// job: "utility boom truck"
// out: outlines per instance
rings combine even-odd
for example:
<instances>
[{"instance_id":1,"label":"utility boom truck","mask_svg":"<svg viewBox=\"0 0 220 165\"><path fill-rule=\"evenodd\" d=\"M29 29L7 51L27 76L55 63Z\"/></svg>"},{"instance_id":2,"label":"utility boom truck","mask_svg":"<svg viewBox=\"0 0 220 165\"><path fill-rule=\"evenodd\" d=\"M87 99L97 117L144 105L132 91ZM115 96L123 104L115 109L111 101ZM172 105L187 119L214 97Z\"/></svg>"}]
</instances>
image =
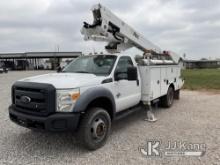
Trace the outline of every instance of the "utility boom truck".
<instances>
[{"instance_id":1,"label":"utility boom truck","mask_svg":"<svg viewBox=\"0 0 220 165\"><path fill-rule=\"evenodd\" d=\"M183 84L181 77L181 67L179 63L180 58L175 54L165 51L161 51L159 47L150 42L103 6L99 4L92 8L94 20L93 24L84 23L81 33L84 35L85 40L92 40L96 41L107 42L106 50L110 54L105 54L82 56L77 58L68 65L60 72L31 77L16 81L12 87L12 104L9 108L9 115L11 120L19 125L32 129L40 129L48 131L76 131L77 135L84 146L89 149L94 150L104 145L109 135L112 122L144 105L150 105L154 100L159 100L164 107L170 107L173 103L174 98L179 98L179 91ZM114 54L126 50L132 47L135 47L143 51L143 55L139 57L123 54Z\"/></svg>"}]
</instances>

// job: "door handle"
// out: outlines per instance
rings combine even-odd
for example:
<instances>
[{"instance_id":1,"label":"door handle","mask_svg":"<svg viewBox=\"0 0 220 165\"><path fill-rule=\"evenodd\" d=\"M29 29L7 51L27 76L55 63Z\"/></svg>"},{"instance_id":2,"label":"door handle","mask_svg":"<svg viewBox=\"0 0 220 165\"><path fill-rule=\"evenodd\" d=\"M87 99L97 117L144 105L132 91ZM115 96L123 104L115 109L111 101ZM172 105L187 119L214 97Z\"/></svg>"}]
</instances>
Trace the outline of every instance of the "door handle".
<instances>
[{"instance_id":1,"label":"door handle","mask_svg":"<svg viewBox=\"0 0 220 165\"><path fill-rule=\"evenodd\" d=\"M116 96L118 99L121 95L121 93L117 93Z\"/></svg>"},{"instance_id":2,"label":"door handle","mask_svg":"<svg viewBox=\"0 0 220 165\"><path fill-rule=\"evenodd\" d=\"M137 79L137 86L139 86L139 79Z\"/></svg>"}]
</instances>

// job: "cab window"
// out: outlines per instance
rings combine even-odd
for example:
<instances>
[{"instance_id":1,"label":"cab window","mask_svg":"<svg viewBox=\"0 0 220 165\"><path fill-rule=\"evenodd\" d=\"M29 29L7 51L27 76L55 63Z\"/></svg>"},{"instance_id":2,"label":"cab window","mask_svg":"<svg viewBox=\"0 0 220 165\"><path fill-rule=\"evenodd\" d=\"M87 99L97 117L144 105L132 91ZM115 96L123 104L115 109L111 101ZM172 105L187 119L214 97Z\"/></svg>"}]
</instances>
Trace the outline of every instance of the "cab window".
<instances>
[{"instance_id":1,"label":"cab window","mask_svg":"<svg viewBox=\"0 0 220 165\"><path fill-rule=\"evenodd\" d=\"M117 76L121 79L127 79L128 75L127 77L127 72L128 68L133 66L133 63L130 57L126 56L122 57L121 56L116 67L115 74L117 74Z\"/></svg>"}]
</instances>

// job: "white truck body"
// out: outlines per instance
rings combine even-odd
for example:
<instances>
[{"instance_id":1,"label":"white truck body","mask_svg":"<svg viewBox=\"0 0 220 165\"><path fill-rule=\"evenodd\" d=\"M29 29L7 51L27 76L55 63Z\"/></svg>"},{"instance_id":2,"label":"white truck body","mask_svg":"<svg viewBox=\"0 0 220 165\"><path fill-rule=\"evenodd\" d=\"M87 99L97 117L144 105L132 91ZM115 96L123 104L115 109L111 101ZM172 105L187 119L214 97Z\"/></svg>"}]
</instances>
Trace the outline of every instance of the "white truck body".
<instances>
[{"instance_id":1,"label":"white truck body","mask_svg":"<svg viewBox=\"0 0 220 165\"><path fill-rule=\"evenodd\" d=\"M141 101L145 102L149 102L167 94L167 91L171 83L174 85L175 90L181 89L183 82L180 76L181 74L181 66L173 64L169 65L138 65L135 60L133 56L121 55L117 55L117 59L111 73L107 76L97 76L93 74L79 73L53 73L31 77L20 80L18 81L23 82L48 83L53 85L57 90L67 89L80 88L80 93L82 94L88 89L101 86L109 90L113 95L115 100L116 108L116 113L136 105ZM102 84L102 81L109 78L113 78L118 62L121 57L127 57L131 58L134 66L138 67L139 86L136 81L121 80L110 83L106 83Z\"/></svg>"},{"instance_id":2,"label":"white truck body","mask_svg":"<svg viewBox=\"0 0 220 165\"><path fill-rule=\"evenodd\" d=\"M156 65L154 66L150 65L148 66L140 66L138 67L140 72L142 84L142 91L141 89L142 95L141 100L147 102L151 101L167 94L167 91L171 83L174 85L175 90L180 90L183 84L183 82L180 76L181 74L181 67L178 65Z\"/></svg>"},{"instance_id":3,"label":"white truck body","mask_svg":"<svg viewBox=\"0 0 220 165\"><path fill-rule=\"evenodd\" d=\"M105 49L109 52L119 52L135 46L146 53L140 59L132 55L116 54L103 55L105 54L84 56L79 57L66 66L60 73L54 73L31 77L16 81L12 87L12 104L9 108L9 116L12 121L19 125L32 129L41 129L51 131L64 131L68 130L75 131L79 131L80 139L87 148L93 150L99 148L104 145L110 131L112 121L122 114L128 111L134 111L134 107L148 105L155 100L161 100L165 107L171 107L175 95L179 96L179 91L183 84L181 77L181 67L179 63L180 58L176 54L163 52L156 46L134 30L104 7L100 5L97 5L93 8L94 20L93 26L85 23L81 31L86 40L91 39L97 41L102 41L109 42Z\"/></svg>"}]
</instances>

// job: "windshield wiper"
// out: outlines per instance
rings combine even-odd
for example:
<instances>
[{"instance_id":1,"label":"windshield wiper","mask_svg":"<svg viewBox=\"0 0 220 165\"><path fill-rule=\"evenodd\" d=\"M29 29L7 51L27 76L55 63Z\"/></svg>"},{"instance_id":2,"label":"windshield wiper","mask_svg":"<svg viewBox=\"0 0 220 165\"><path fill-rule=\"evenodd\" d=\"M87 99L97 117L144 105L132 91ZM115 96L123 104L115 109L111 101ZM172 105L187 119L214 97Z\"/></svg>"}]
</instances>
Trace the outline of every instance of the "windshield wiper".
<instances>
[{"instance_id":1,"label":"windshield wiper","mask_svg":"<svg viewBox=\"0 0 220 165\"><path fill-rule=\"evenodd\" d=\"M93 74L95 74L87 71L86 71L76 71L73 73L84 73Z\"/></svg>"}]
</instances>

